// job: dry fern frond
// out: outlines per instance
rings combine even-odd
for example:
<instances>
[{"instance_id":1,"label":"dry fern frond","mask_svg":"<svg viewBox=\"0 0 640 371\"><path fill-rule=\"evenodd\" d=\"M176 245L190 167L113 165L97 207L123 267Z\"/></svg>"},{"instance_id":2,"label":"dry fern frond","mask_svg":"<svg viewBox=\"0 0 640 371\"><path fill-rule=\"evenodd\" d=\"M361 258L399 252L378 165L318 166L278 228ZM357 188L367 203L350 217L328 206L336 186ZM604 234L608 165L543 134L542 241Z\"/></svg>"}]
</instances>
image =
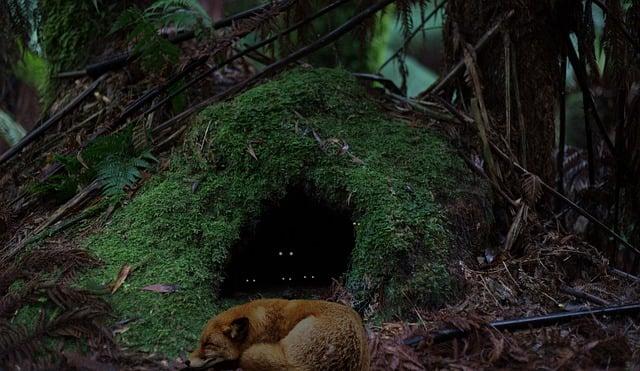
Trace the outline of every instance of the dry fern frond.
<instances>
[{"instance_id":1,"label":"dry fern frond","mask_svg":"<svg viewBox=\"0 0 640 371\"><path fill-rule=\"evenodd\" d=\"M523 176L522 183L522 189L528 204L531 205L535 205L539 200L542 194L542 187L540 178L536 175L528 173Z\"/></svg>"}]
</instances>

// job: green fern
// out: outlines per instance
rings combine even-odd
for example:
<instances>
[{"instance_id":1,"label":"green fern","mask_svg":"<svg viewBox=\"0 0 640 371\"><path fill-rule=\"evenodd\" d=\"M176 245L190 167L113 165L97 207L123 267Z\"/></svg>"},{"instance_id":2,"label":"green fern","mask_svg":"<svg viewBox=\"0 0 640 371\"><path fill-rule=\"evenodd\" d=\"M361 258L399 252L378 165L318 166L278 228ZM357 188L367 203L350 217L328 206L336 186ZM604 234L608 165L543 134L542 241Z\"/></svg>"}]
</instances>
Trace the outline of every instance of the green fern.
<instances>
[{"instance_id":1,"label":"green fern","mask_svg":"<svg viewBox=\"0 0 640 371\"><path fill-rule=\"evenodd\" d=\"M113 25L111 33L128 29L128 40L134 43L133 51L140 55L142 67L149 71L159 70L168 64L177 62L179 54L179 48L158 34L158 30L167 27L172 27L178 30L192 30L199 36L212 29L212 21L206 12L196 0L158 0L143 11L135 7L129 8L122 13Z\"/></svg>"},{"instance_id":2,"label":"green fern","mask_svg":"<svg viewBox=\"0 0 640 371\"><path fill-rule=\"evenodd\" d=\"M158 160L148 151L146 151L138 157L123 157L115 155L108 156L100 163L97 169L97 178L103 185L103 191L106 196L120 196L124 194L125 188L133 186L141 177L141 171L149 168Z\"/></svg>"},{"instance_id":3,"label":"green fern","mask_svg":"<svg viewBox=\"0 0 640 371\"><path fill-rule=\"evenodd\" d=\"M78 191L96 178L103 184L103 193L107 196L119 196L124 195L124 190L128 187L132 187L141 177L141 171L151 168L157 160L148 150L142 152L137 150L133 142L133 130L130 128L118 133L103 137L97 139L76 157L68 156L56 156L55 160L63 165L66 173L54 176L44 183L40 183L30 187L31 192L43 196L50 197L61 203L74 196Z\"/></svg>"}]
</instances>

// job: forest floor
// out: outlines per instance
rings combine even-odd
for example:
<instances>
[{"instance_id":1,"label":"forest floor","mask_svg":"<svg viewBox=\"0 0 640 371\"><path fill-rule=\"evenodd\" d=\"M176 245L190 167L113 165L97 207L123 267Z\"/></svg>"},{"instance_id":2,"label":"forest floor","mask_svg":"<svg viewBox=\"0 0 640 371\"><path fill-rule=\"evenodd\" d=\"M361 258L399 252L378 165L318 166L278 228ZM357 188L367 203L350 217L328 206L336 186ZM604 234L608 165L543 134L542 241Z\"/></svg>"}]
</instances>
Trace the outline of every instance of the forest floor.
<instances>
[{"instance_id":1,"label":"forest floor","mask_svg":"<svg viewBox=\"0 0 640 371\"><path fill-rule=\"evenodd\" d=\"M592 316L569 322L516 332L499 331L486 325L493 321L633 303L640 295L640 279L609 268L609 263L598 250L563 230L554 218L539 219L532 212L526 222L528 231L506 252L501 245L495 247L496 253L487 252L456 262L453 272L459 278L460 294L441 309L415 307L416 322L367 322L373 370L475 369L635 369L640 367L640 326L632 316ZM24 306L47 297L60 302L62 307L71 307L68 302L99 303L90 298L74 296L77 292L63 284L82 267L98 264L60 237L48 235L59 233L86 218L109 219L114 207L102 205L90 185L61 206L43 202L26 191L25 185L50 173L55 153L73 153L97 128L90 125L98 116L103 123L116 118L120 112L111 108L114 100L121 101L124 108L134 92L118 93L115 87L128 85L125 74L117 74L107 80L107 87L93 93L93 98L64 121L75 125L57 125L8 168L1 178L3 208L0 212L0 231L4 230L1 265L7 267L0 276L0 318L11 319ZM144 354L130 350L113 348L108 352L95 352L93 356L75 352L64 353L63 367L96 370L121 369L142 370L184 368L183 359L168 359L159 354ZM43 337L55 334L55 328L45 321L31 330L0 336L0 357L20 340L22 348L16 352L27 365L47 364L48 359L29 362L29 355L37 353L37 348L48 342ZM90 325L57 335L86 337L91 331L102 332L105 338L112 338L126 330L126 323L106 329L95 324L92 319L102 318L108 310L97 305L95 313L71 313L67 320L90 318ZM186 126L174 126L156 134L153 143L161 169L168 153L177 143ZM53 284L44 276L34 280L42 264L61 259L62 273ZM248 73L244 66L239 65L214 78L218 86L230 85ZM433 343L440 330L452 328L468 331L464 337ZM58 245L60 255L39 256L43 251L25 249L35 241L45 241L53 252ZM344 289L336 288L329 298L349 305L351 299ZM84 79L79 81L60 102L66 102L89 85ZM152 78L135 84L137 94L154 85ZM404 344L405 340L424 335L424 340L412 346ZM165 112L151 119L157 121L170 116L170 112ZM137 186L129 190L129 198L139 190ZM53 106L53 112L64 104Z\"/></svg>"}]
</instances>

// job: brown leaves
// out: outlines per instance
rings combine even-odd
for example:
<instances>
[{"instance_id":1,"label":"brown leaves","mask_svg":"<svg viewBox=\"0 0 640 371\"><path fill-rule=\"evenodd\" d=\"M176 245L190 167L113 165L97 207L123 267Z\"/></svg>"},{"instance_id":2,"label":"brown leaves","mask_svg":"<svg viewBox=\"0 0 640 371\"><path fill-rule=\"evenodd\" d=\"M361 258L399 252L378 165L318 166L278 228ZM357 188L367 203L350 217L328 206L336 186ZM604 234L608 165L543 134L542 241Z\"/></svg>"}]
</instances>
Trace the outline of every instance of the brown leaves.
<instances>
[{"instance_id":1,"label":"brown leaves","mask_svg":"<svg viewBox=\"0 0 640 371\"><path fill-rule=\"evenodd\" d=\"M413 370L417 371L426 370L416 352L410 348L402 344L396 339L386 339L378 334L369 334L369 346L370 352L371 370Z\"/></svg>"},{"instance_id":2,"label":"brown leaves","mask_svg":"<svg viewBox=\"0 0 640 371\"><path fill-rule=\"evenodd\" d=\"M122 285L132 270L132 267L128 264L124 264L120 270L116 279L114 283L111 285L110 290L111 294L114 294Z\"/></svg>"},{"instance_id":3,"label":"brown leaves","mask_svg":"<svg viewBox=\"0 0 640 371\"><path fill-rule=\"evenodd\" d=\"M143 291L147 291L159 293L173 293L177 291L178 291L179 287L177 285L167 284L152 284L154 285L149 285L142 288Z\"/></svg>"},{"instance_id":4,"label":"brown leaves","mask_svg":"<svg viewBox=\"0 0 640 371\"><path fill-rule=\"evenodd\" d=\"M51 338L64 337L73 337L84 340L92 349L109 353L113 347L112 335L102 323L110 311L109 305L96 295L72 285L73 278L84 268L98 265L97 260L89 255L86 251L77 249L50 247L46 249L34 250L8 264L6 270L0 279L3 287L0 299L0 365L31 365L36 368L58 368L62 360L59 352L51 347ZM55 310L42 309L39 317L32 326L26 327L13 323L13 317L26 305L34 302L47 302L46 308L53 306ZM7 290L8 286L16 289Z\"/></svg>"}]
</instances>

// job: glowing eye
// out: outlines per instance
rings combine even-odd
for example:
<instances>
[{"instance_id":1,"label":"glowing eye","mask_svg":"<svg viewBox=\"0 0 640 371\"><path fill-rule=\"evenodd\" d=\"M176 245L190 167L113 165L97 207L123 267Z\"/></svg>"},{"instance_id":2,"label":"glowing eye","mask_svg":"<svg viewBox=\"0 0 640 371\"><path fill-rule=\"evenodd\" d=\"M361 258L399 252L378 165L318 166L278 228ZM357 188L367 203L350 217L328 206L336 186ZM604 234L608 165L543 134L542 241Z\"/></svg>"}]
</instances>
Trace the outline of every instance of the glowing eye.
<instances>
[{"instance_id":1,"label":"glowing eye","mask_svg":"<svg viewBox=\"0 0 640 371\"><path fill-rule=\"evenodd\" d=\"M293 280L291 279L293 278L289 277L289 281Z\"/></svg>"},{"instance_id":2,"label":"glowing eye","mask_svg":"<svg viewBox=\"0 0 640 371\"><path fill-rule=\"evenodd\" d=\"M280 255L278 256L283 256L283 252L280 251L278 254Z\"/></svg>"},{"instance_id":3,"label":"glowing eye","mask_svg":"<svg viewBox=\"0 0 640 371\"><path fill-rule=\"evenodd\" d=\"M285 279L285 277L280 278L284 281Z\"/></svg>"},{"instance_id":4,"label":"glowing eye","mask_svg":"<svg viewBox=\"0 0 640 371\"><path fill-rule=\"evenodd\" d=\"M356 226L358 224L355 222L353 222L353 225Z\"/></svg>"},{"instance_id":5,"label":"glowing eye","mask_svg":"<svg viewBox=\"0 0 640 371\"><path fill-rule=\"evenodd\" d=\"M247 284L249 281L249 279L246 279Z\"/></svg>"},{"instance_id":6,"label":"glowing eye","mask_svg":"<svg viewBox=\"0 0 640 371\"><path fill-rule=\"evenodd\" d=\"M306 275L302 277L305 279L308 277Z\"/></svg>"},{"instance_id":7,"label":"glowing eye","mask_svg":"<svg viewBox=\"0 0 640 371\"><path fill-rule=\"evenodd\" d=\"M289 256L293 256L293 252L289 252Z\"/></svg>"},{"instance_id":8,"label":"glowing eye","mask_svg":"<svg viewBox=\"0 0 640 371\"><path fill-rule=\"evenodd\" d=\"M313 275L310 277L313 279L316 277Z\"/></svg>"},{"instance_id":9,"label":"glowing eye","mask_svg":"<svg viewBox=\"0 0 640 371\"><path fill-rule=\"evenodd\" d=\"M254 284L256 281L256 279L253 279Z\"/></svg>"}]
</instances>

